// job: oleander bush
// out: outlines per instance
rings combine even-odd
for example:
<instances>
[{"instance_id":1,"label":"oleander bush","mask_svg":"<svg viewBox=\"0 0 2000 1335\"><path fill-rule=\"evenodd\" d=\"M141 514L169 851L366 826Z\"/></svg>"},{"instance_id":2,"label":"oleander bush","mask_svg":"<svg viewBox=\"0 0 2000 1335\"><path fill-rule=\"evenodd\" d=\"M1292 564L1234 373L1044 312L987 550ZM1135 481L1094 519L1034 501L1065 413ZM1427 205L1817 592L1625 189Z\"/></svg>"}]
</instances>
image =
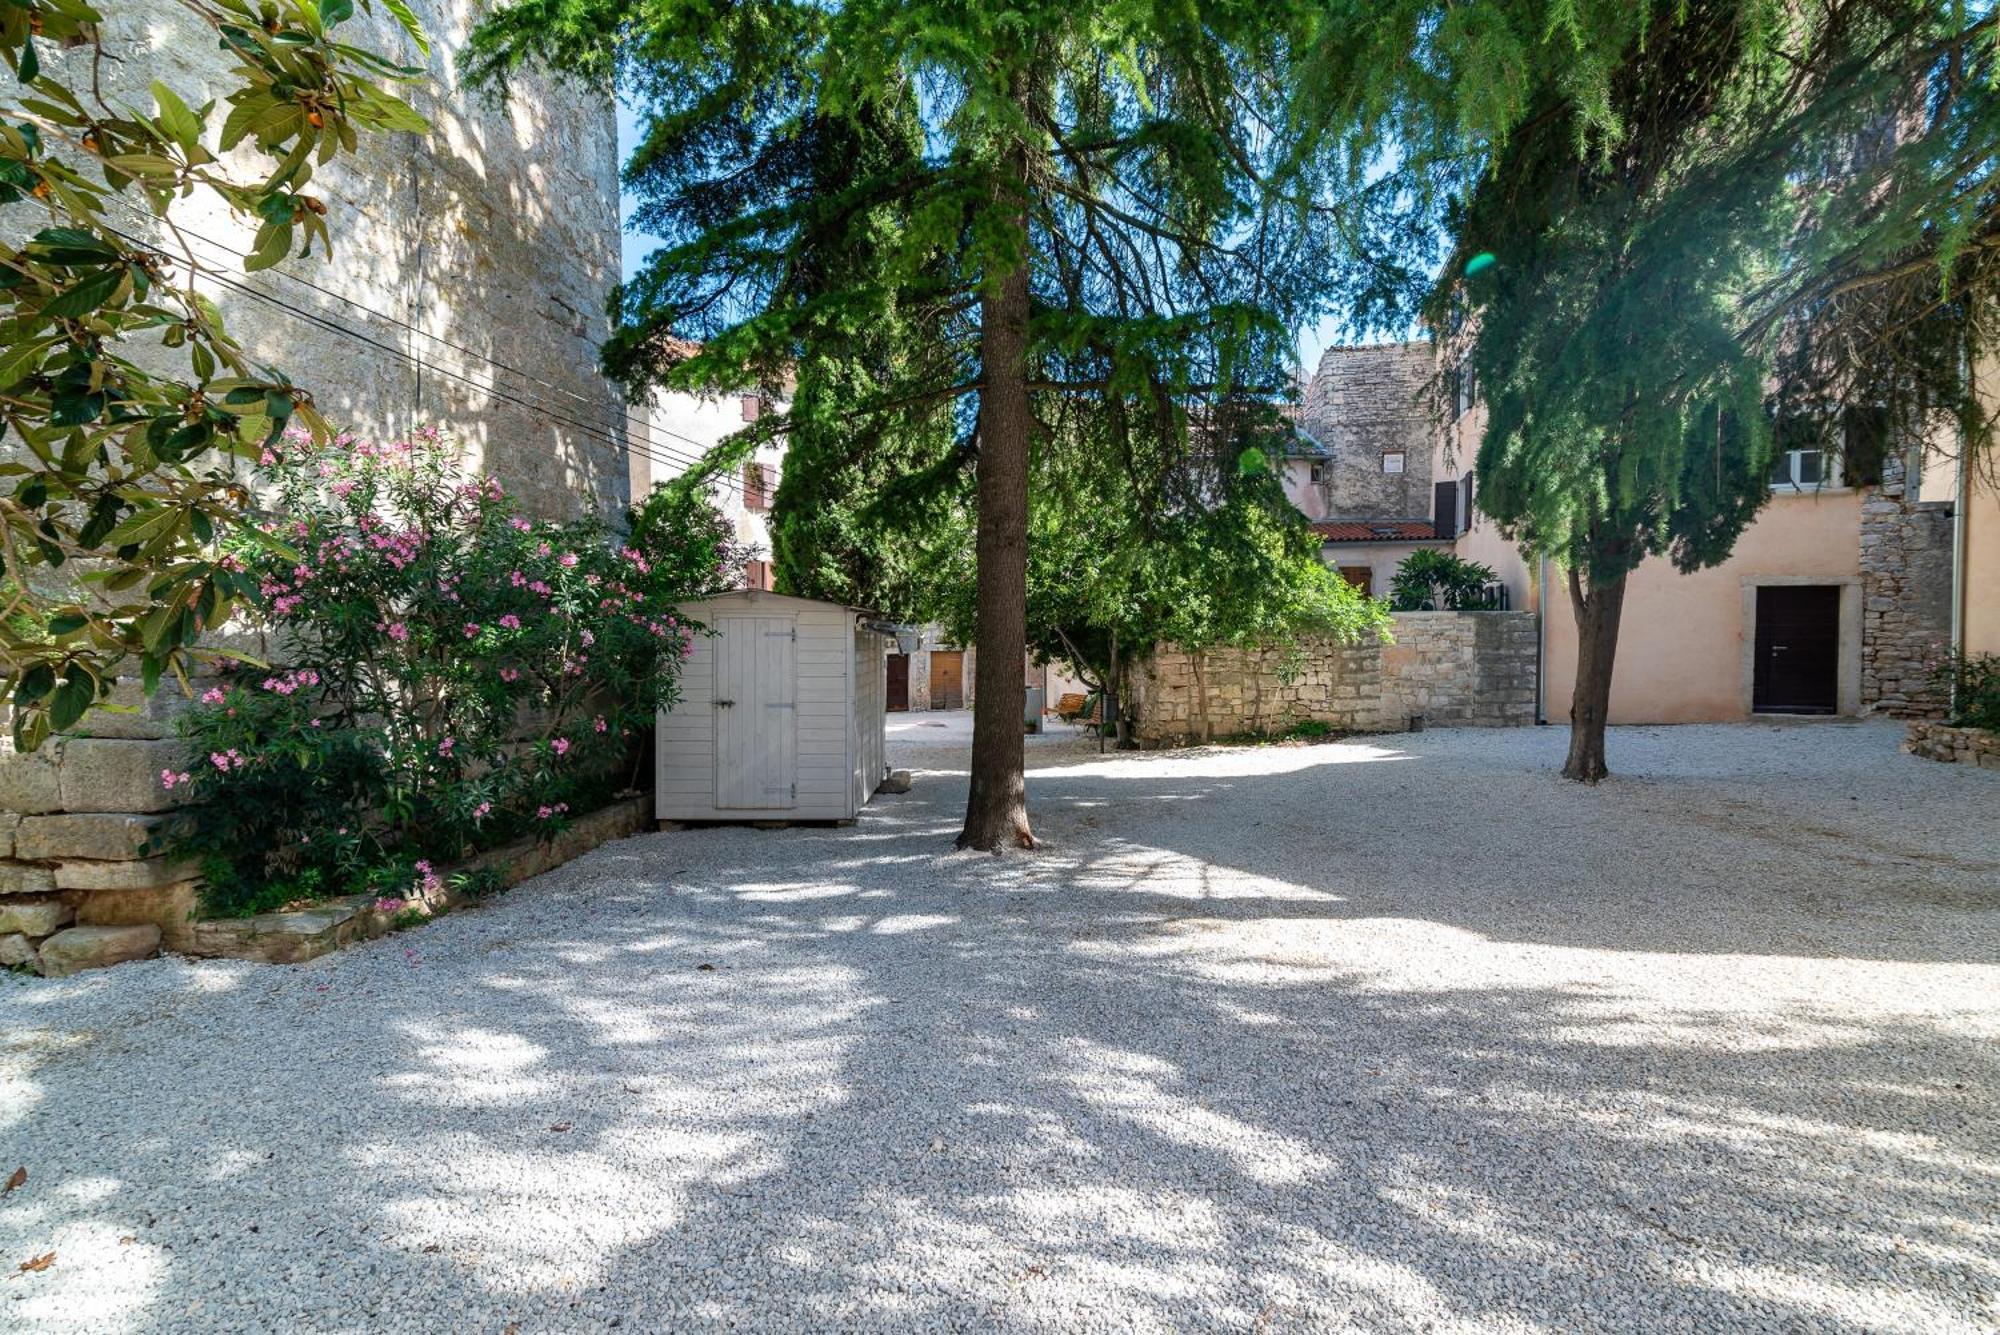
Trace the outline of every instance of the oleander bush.
<instances>
[{"instance_id":1,"label":"oleander bush","mask_svg":"<svg viewBox=\"0 0 2000 1335\"><path fill-rule=\"evenodd\" d=\"M522 515L496 480L462 478L452 448L434 431L383 446L338 435L322 447L297 431L264 453L260 470L280 519L231 542L222 562L239 580L281 668L239 666L203 692L181 725L194 759L160 781L193 799L171 837L178 852L199 859L210 913L252 913L295 901L348 893L421 896L437 867L523 835L549 837L629 783L655 711L676 699L679 668L700 626L675 617L676 602L733 585L743 559L722 516L686 493L620 540L597 521L539 522Z\"/></svg>"}]
</instances>

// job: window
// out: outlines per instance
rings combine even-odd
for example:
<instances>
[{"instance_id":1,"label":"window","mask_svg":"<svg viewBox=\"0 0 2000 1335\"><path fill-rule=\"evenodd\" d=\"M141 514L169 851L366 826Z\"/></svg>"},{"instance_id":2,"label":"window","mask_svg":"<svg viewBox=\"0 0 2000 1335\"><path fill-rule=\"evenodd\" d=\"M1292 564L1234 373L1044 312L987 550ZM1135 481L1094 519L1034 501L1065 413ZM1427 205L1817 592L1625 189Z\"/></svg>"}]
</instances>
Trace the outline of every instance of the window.
<instances>
[{"instance_id":1,"label":"window","mask_svg":"<svg viewBox=\"0 0 2000 1335\"><path fill-rule=\"evenodd\" d=\"M753 393L740 396L741 419L746 422L754 422L760 417L762 404L761 398Z\"/></svg>"},{"instance_id":2,"label":"window","mask_svg":"<svg viewBox=\"0 0 2000 1335\"><path fill-rule=\"evenodd\" d=\"M745 563L743 582L744 587L749 589L770 590L774 588L771 566L767 561L753 560Z\"/></svg>"},{"instance_id":3,"label":"window","mask_svg":"<svg viewBox=\"0 0 2000 1335\"><path fill-rule=\"evenodd\" d=\"M747 510L763 510L767 508L766 484L764 465L753 461L744 463L742 479L743 503Z\"/></svg>"},{"instance_id":4,"label":"window","mask_svg":"<svg viewBox=\"0 0 2000 1335\"><path fill-rule=\"evenodd\" d=\"M1771 485L1775 488L1799 490L1841 486L1839 463L1820 447L1813 446L1780 450L1774 455L1770 476Z\"/></svg>"},{"instance_id":5,"label":"window","mask_svg":"<svg viewBox=\"0 0 2000 1335\"><path fill-rule=\"evenodd\" d=\"M1384 452L1381 457L1381 468L1383 474L1394 475L1404 474L1406 456L1404 451L1397 450Z\"/></svg>"},{"instance_id":6,"label":"window","mask_svg":"<svg viewBox=\"0 0 2000 1335\"><path fill-rule=\"evenodd\" d=\"M1318 484L1322 482L1324 474L1324 463L1315 462L1310 465L1309 475L1311 483Z\"/></svg>"},{"instance_id":7,"label":"window","mask_svg":"<svg viewBox=\"0 0 2000 1335\"><path fill-rule=\"evenodd\" d=\"M1343 580L1364 594L1373 595L1373 583L1372 566L1338 566L1338 573Z\"/></svg>"}]
</instances>

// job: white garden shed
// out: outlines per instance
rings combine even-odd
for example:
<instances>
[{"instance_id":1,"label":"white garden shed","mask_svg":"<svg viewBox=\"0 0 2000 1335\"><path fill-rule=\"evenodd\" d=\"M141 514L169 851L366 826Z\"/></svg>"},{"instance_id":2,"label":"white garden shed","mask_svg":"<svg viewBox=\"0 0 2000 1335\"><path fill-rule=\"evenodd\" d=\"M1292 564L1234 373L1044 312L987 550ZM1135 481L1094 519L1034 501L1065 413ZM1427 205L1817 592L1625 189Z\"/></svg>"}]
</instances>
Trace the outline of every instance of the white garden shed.
<instances>
[{"instance_id":1,"label":"white garden shed","mask_svg":"<svg viewBox=\"0 0 2000 1335\"><path fill-rule=\"evenodd\" d=\"M886 635L870 627L870 614L836 604L758 590L741 590L683 604L683 615L706 626L710 633L696 636L682 668L680 701L660 716L656 742L657 816L664 821L853 819L886 775Z\"/></svg>"}]
</instances>

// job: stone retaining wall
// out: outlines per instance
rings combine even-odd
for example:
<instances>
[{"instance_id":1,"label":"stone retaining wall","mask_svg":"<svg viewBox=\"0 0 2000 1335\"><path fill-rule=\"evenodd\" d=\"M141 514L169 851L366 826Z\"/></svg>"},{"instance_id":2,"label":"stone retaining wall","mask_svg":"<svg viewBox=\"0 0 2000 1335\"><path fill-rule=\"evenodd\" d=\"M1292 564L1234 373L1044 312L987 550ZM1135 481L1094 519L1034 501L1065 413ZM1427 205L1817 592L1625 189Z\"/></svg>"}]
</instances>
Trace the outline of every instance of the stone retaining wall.
<instances>
[{"instance_id":1,"label":"stone retaining wall","mask_svg":"<svg viewBox=\"0 0 2000 1335\"><path fill-rule=\"evenodd\" d=\"M1289 649L1248 650L1216 649L1192 655L1171 649L1159 651L1133 672L1129 688L1138 720L1135 735L1142 746L1169 746L1235 736L1281 734L1308 720L1345 732L1406 731L1413 716L1422 716L1426 726L1522 726L1535 722L1537 628L1531 612L1415 612L1394 614L1393 644L1310 641Z\"/></svg>"},{"instance_id":2,"label":"stone retaining wall","mask_svg":"<svg viewBox=\"0 0 2000 1335\"><path fill-rule=\"evenodd\" d=\"M62 972L183 947L190 939L198 888L192 867L160 855L150 846L176 802L158 778L163 769L184 769L188 750L174 735L174 718L190 703L172 683L147 700L131 681L114 687L110 708L90 713L74 735L52 738L33 754L16 753L0 716L0 965L40 964L45 972ZM139 931L110 932L78 929L135 928Z\"/></svg>"},{"instance_id":3,"label":"stone retaining wall","mask_svg":"<svg viewBox=\"0 0 2000 1335\"><path fill-rule=\"evenodd\" d=\"M1924 758L1951 763L1969 764L2000 771L2000 734L1987 729L1954 726L1938 722L1914 721L1909 724L1904 750Z\"/></svg>"}]
</instances>

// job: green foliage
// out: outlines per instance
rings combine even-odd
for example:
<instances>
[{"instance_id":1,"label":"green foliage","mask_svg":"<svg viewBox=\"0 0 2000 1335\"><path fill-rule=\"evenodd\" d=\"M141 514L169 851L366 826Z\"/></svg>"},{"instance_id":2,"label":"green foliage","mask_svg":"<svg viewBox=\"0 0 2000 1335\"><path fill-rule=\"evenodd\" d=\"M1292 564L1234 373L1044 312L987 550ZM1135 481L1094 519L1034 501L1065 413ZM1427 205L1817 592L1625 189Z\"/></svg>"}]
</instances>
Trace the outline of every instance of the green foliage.
<instances>
[{"instance_id":1,"label":"green foliage","mask_svg":"<svg viewBox=\"0 0 2000 1335\"><path fill-rule=\"evenodd\" d=\"M435 432L383 447L337 435L323 449L295 431L265 454L265 475L289 517L278 531L231 539L221 563L266 631L285 645L289 669L265 674L238 671L206 691L181 724L196 756L186 772L161 777L196 800L175 831L175 850L201 860L211 912L249 912L332 893L395 892L423 867L527 835L550 837L623 785L636 743L675 694L679 664L699 627L676 618L675 602L713 589L731 574L718 516L695 516L685 529L669 528L655 506L629 542L613 543L595 522L534 523L517 513L495 481L459 482Z\"/></svg>"},{"instance_id":2,"label":"green foliage","mask_svg":"<svg viewBox=\"0 0 2000 1335\"><path fill-rule=\"evenodd\" d=\"M1068 450L1043 452L1031 484L1028 548L1028 630L1030 650L1039 658L1067 661L1096 683L1112 680L1114 636L1119 677L1157 645L1271 647L1313 636L1347 639L1383 632L1389 622L1382 606L1360 594L1319 559L1320 543L1268 468L1241 468L1239 460L1262 440L1264 453L1282 454L1282 425L1261 405L1236 405L1214 421L1218 447L1188 458L1171 442L1154 442L1161 455L1140 454L1145 444L1074 441ZM959 565L940 564L938 602L954 637L969 635L975 611L966 574L970 550L960 547ZM1109 434L1104 418L1076 414L1072 430Z\"/></svg>"},{"instance_id":3,"label":"green foliage","mask_svg":"<svg viewBox=\"0 0 2000 1335\"><path fill-rule=\"evenodd\" d=\"M106 99L105 13L77 0L13 0L0 8L0 53L19 81L0 104L0 205L44 216L41 227L20 216L0 247L0 437L10 448L0 471L0 550L7 604L0 611L0 685L11 692L16 743L26 750L77 722L122 671L137 669L148 689L203 655L197 641L228 618L242 590L216 563L214 542L240 525L251 504L238 463L296 422L325 435L309 394L270 367L252 366L197 283L195 257L134 238L158 230L173 242L169 204L200 193L260 223L247 269L330 248L326 203L307 191L316 168L358 149L362 133L424 130L425 120L382 86L420 73L338 39L334 31L353 11L351 0L182 0L180 6L235 59L222 100L195 103L156 79L143 105ZM402 0L384 0L420 50L425 40ZM245 178L224 166L221 153L262 173Z\"/></svg>"},{"instance_id":4,"label":"green foliage","mask_svg":"<svg viewBox=\"0 0 2000 1335\"><path fill-rule=\"evenodd\" d=\"M472 69L489 80L532 62L626 88L645 109L645 135L625 168L637 225L668 240L617 294L605 368L635 392L657 383L696 391L789 386L790 406L730 442L722 466L760 440L784 438L788 453L773 525L780 588L879 608L906 620L949 619L972 637L974 470L982 444L982 392L996 371L1025 374L1036 417L1029 540L1031 637L1038 650L1067 655L1063 635L1092 642L1087 657L1106 660L1113 631L1132 652L1164 636L1195 644L1364 628L1374 616L1320 566L1308 537L1255 459L1276 438L1273 407L1289 383L1292 329L1314 309L1328 282L1322 237L1279 188L1300 157L1282 122L1290 87L1286 29L1309 20L1309 6L1228 3L1206 7L1198 24L1183 10L1116 3L956 5L654 3L635 13L596 0L529 0L497 10L474 37ZM1030 274L1029 350L1024 368L984 365L982 301L1022 262Z\"/></svg>"},{"instance_id":5,"label":"green foliage","mask_svg":"<svg viewBox=\"0 0 2000 1335\"><path fill-rule=\"evenodd\" d=\"M1399 564L1391 582L1389 600L1395 611L1482 610L1492 606L1487 590L1497 577L1490 567L1464 559L1449 551L1424 547L1414 551Z\"/></svg>"},{"instance_id":6,"label":"green foliage","mask_svg":"<svg viewBox=\"0 0 2000 1335\"><path fill-rule=\"evenodd\" d=\"M1610 582L1656 553L1689 570L1719 562L1768 497L1765 476L1773 417L1811 417L1838 454L1849 408L1885 411L1898 438L1934 432L1938 413L1957 415L1976 444L1990 433L1962 373L1993 340L2000 265L1995 167L2000 140L1990 8L1888 0L1782 5L1766 0L1502 0L1471 7L1430 0L1389 0L1322 29L1295 113L1339 126L1326 172L1350 245L1343 283L1362 321L1396 329L1418 312L1475 366L1491 412L1477 461L1483 508L1524 543L1580 574L1585 589Z\"/></svg>"},{"instance_id":7,"label":"green foliage","mask_svg":"<svg viewBox=\"0 0 2000 1335\"><path fill-rule=\"evenodd\" d=\"M658 487L625 514L630 546L647 556L649 584L673 597L695 598L737 587L751 550L737 540L733 523L712 504L698 478L683 477Z\"/></svg>"},{"instance_id":8,"label":"green foliage","mask_svg":"<svg viewBox=\"0 0 2000 1335\"><path fill-rule=\"evenodd\" d=\"M1966 655L1951 651L1932 668L1931 682L1951 703L1949 721L1956 726L1976 727L2000 732L2000 654Z\"/></svg>"}]
</instances>

